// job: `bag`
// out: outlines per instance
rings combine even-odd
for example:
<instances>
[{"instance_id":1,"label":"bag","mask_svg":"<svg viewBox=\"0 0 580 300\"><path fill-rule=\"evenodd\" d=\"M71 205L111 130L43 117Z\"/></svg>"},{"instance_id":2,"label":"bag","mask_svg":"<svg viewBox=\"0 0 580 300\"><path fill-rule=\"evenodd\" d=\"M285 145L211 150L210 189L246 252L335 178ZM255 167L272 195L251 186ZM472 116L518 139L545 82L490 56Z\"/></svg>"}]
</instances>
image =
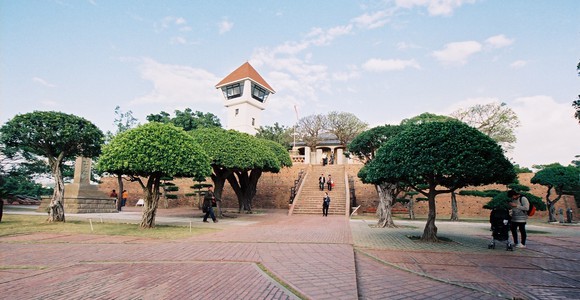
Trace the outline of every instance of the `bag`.
<instances>
[{"instance_id":1,"label":"bag","mask_svg":"<svg viewBox=\"0 0 580 300\"><path fill-rule=\"evenodd\" d=\"M212 199L211 204L212 207L217 207L217 204L215 199Z\"/></svg>"},{"instance_id":2,"label":"bag","mask_svg":"<svg viewBox=\"0 0 580 300\"><path fill-rule=\"evenodd\" d=\"M528 216L532 216L534 215L536 211L536 207L531 203L532 202L528 200L529 205L529 209L527 210L527 214ZM520 199L520 204L522 203L520 197L519 201Z\"/></svg>"},{"instance_id":3,"label":"bag","mask_svg":"<svg viewBox=\"0 0 580 300\"><path fill-rule=\"evenodd\" d=\"M533 216L535 214L536 210L535 206L530 202L529 203L529 210L527 211L527 215L529 216Z\"/></svg>"},{"instance_id":4,"label":"bag","mask_svg":"<svg viewBox=\"0 0 580 300\"><path fill-rule=\"evenodd\" d=\"M206 206L202 206L202 211L203 213L207 213L208 212L208 208Z\"/></svg>"}]
</instances>

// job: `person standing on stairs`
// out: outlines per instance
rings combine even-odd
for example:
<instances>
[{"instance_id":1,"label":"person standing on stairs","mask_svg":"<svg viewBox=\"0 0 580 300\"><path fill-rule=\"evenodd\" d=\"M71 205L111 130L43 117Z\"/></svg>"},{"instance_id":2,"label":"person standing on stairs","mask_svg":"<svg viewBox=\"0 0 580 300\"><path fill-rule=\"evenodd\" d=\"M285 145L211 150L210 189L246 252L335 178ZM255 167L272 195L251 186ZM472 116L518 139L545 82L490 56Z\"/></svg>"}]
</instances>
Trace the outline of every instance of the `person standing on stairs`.
<instances>
[{"instance_id":1,"label":"person standing on stairs","mask_svg":"<svg viewBox=\"0 0 580 300\"><path fill-rule=\"evenodd\" d=\"M328 211L330 203L330 198L327 191L325 194L323 198L323 216L328 216Z\"/></svg>"},{"instance_id":2,"label":"person standing on stairs","mask_svg":"<svg viewBox=\"0 0 580 300\"><path fill-rule=\"evenodd\" d=\"M331 191L332 189L333 181L330 174L329 173L327 181L327 185L328 191Z\"/></svg>"},{"instance_id":3,"label":"person standing on stairs","mask_svg":"<svg viewBox=\"0 0 580 300\"><path fill-rule=\"evenodd\" d=\"M322 192L324 189L324 187L326 180L323 173L322 175L321 173L321 175L318 180L319 180L319 187Z\"/></svg>"}]
</instances>

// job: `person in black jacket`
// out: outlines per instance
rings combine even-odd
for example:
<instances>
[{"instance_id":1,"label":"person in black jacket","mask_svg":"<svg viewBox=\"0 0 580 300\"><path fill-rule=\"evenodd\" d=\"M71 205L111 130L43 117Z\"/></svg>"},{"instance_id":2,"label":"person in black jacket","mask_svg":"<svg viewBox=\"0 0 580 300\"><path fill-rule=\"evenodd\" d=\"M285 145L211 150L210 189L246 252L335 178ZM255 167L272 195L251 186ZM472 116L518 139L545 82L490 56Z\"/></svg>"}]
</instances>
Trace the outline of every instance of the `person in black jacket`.
<instances>
[{"instance_id":1,"label":"person in black jacket","mask_svg":"<svg viewBox=\"0 0 580 300\"><path fill-rule=\"evenodd\" d=\"M203 222L208 222L207 219L210 216L214 223L219 222L216 218L214 213L213 208L216 202L216 198L214 193L213 190L213 186L209 186L207 191L204 197L203 206L203 210L205 213L203 220Z\"/></svg>"},{"instance_id":2,"label":"person in black jacket","mask_svg":"<svg viewBox=\"0 0 580 300\"><path fill-rule=\"evenodd\" d=\"M330 198L327 191L326 193L325 191L325 196L323 198L323 216L328 216L328 211L330 203Z\"/></svg>"}]
</instances>

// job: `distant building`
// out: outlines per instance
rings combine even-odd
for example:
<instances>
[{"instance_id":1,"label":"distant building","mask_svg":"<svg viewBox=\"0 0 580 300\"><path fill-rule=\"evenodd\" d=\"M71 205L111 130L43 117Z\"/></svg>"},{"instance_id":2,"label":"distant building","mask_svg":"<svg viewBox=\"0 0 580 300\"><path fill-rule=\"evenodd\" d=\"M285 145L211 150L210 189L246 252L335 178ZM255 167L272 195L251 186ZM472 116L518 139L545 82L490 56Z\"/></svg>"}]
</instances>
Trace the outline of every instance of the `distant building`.
<instances>
[{"instance_id":1,"label":"distant building","mask_svg":"<svg viewBox=\"0 0 580 300\"><path fill-rule=\"evenodd\" d=\"M224 99L224 104L227 109L227 129L232 129L254 135L256 134L257 130L261 125L261 112L265 109L268 96L275 93L273 89L247 61L227 76L216 85L216 89L221 89Z\"/></svg>"}]
</instances>

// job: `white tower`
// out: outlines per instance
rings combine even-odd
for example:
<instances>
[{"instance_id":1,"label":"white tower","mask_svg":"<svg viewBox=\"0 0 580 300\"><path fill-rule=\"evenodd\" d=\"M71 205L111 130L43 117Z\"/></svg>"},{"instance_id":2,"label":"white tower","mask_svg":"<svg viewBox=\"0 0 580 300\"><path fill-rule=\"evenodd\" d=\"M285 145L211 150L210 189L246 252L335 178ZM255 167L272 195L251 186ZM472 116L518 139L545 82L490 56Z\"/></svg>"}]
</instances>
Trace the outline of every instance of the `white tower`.
<instances>
[{"instance_id":1,"label":"white tower","mask_svg":"<svg viewBox=\"0 0 580 300\"><path fill-rule=\"evenodd\" d=\"M268 95L276 93L270 86L247 61L227 76L216 85L216 89L221 89L224 97L224 104L228 111L227 129L232 129L254 135L256 134L256 128L260 128L261 115L261 111L265 109L265 105Z\"/></svg>"}]
</instances>

